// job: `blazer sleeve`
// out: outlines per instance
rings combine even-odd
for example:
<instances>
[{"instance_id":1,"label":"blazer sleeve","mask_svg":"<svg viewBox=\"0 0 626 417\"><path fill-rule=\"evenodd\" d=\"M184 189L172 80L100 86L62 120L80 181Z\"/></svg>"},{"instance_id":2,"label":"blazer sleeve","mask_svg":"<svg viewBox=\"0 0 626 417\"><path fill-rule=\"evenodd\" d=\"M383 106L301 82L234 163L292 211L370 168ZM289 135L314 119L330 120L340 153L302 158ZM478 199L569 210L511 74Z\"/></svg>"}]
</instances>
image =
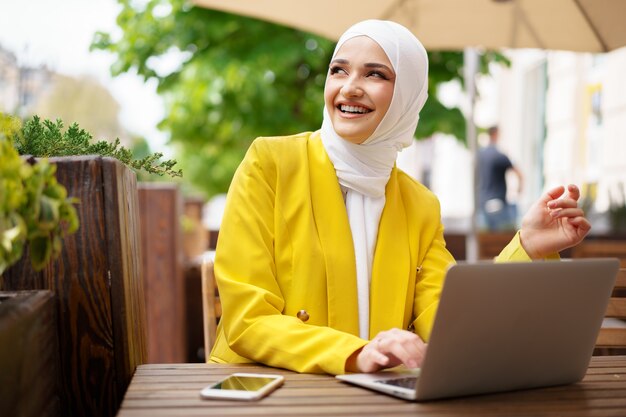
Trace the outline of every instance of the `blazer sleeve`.
<instances>
[{"instance_id":1,"label":"blazer sleeve","mask_svg":"<svg viewBox=\"0 0 626 417\"><path fill-rule=\"evenodd\" d=\"M274 223L281 220L279 211L275 206L276 176L276 163L265 145L257 140L252 145L235 175L229 191L216 252L215 273L223 309L221 324L230 349L242 357L271 366L304 372L339 374L344 373L347 358L368 342L356 336L327 327L305 324L296 317L283 315L285 300L276 276L276 268L274 256Z\"/></svg>"},{"instance_id":2,"label":"blazer sleeve","mask_svg":"<svg viewBox=\"0 0 626 417\"><path fill-rule=\"evenodd\" d=\"M446 272L450 265L454 264L455 260L446 247L443 232L443 225L439 222L435 233L424 257L416 272L416 284L413 310L416 314L416 318L413 322L414 331L426 342L428 342L435 317Z\"/></svg>"},{"instance_id":3,"label":"blazer sleeve","mask_svg":"<svg viewBox=\"0 0 626 417\"><path fill-rule=\"evenodd\" d=\"M521 243L519 230L513 238L494 260L497 262L514 262L533 261L525 251ZM547 256L544 260L559 260L561 256L557 253L554 253Z\"/></svg>"}]
</instances>

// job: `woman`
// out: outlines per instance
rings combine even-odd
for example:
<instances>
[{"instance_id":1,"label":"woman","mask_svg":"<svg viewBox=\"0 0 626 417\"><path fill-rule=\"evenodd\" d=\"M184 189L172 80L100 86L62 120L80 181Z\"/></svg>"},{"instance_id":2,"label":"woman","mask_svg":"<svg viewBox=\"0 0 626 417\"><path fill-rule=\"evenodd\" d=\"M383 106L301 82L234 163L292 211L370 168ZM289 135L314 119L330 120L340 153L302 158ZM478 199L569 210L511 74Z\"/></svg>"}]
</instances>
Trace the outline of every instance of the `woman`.
<instances>
[{"instance_id":1,"label":"woman","mask_svg":"<svg viewBox=\"0 0 626 417\"><path fill-rule=\"evenodd\" d=\"M354 25L338 40L325 85L324 121L319 131L284 137L255 139L232 181L220 232L214 267L224 310L210 361L224 363L253 361L301 372L343 373L347 371L370 372L400 364L412 367L421 366L446 270L454 260L445 247L438 199L427 189L394 166L397 152L411 143L421 109L427 97L427 56L422 44L405 28L392 22L369 20ZM529 211L518 234L499 256L499 261L540 259L553 256L560 250L579 243L591 227L576 204L580 193L575 186L569 186L566 193L562 186L545 194Z\"/></svg>"}]
</instances>

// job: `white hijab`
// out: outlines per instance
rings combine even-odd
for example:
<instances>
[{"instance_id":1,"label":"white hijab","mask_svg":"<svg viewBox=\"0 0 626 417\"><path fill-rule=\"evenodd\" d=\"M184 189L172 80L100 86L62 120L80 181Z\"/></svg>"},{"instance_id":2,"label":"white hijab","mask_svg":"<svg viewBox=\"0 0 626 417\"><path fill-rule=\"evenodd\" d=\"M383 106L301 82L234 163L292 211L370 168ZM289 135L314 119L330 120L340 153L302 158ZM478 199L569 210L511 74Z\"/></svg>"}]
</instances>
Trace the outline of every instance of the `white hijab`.
<instances>
[{"instance_id":1,"label":"white hijab","mask_svg":"<svg viewBox=\"0 0 626 417\"><path fill-rule=\"evenodd\" d=\"M406 28L394 22L377 20L367 20L351 26L340 38L333 54L333 59L342 45L349 39L359 36L367 36L379 44L386 54L396 74L393 96L389 109L373 134L361 144L354 144L341 138L335 131L325 106L321 131L322 142L335 170L342 188L347 189L346 207L352 233L356 262L360 338L369 339L369 286L380 217L385 204L385 188L399 151L412 143L420 112L427 98L428 82L428 60L426 51L418 39Z\"/></svg>"}]
</instances>

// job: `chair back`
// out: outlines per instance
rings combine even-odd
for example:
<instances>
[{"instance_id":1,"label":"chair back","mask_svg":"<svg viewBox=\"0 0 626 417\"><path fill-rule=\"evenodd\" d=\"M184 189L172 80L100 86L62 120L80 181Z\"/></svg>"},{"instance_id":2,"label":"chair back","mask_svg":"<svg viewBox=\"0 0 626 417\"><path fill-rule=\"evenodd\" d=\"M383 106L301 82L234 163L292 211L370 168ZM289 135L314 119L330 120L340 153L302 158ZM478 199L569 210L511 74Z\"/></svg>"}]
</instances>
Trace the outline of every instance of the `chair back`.
<instances>
[{"instance_id":1,"label":"chair back","mask_svg":"<svg viewBox=\"0 0 626 417\"><path fill-rule=\"evenodd\" d=\"M221 316L221 305L215 280L214 269L214 265L212 259L204 259L202 262L201 271L202 293L203 324L204 332L204 343L205 357L207 362L216 337L217 324Z\"/></svg>"},{"instance_id":2,"label":"chair back","mask_svg":"<svg viewBox=\"0 0 626 417\"><path fill-rule=\"evenodd\" d=\"M611 353L610 349L626 349L626 268L621 268L618 272L616 283L606 312L604 321L597 340L596 346L600 353Z\"/></svg>"},{"instance_id":3,"label":"chair back","mask_svg":"<svg viewBox=\"0 0 626 417\"><path fill-rule=\"evenodd\" d=\"M481 232L477 234L478 256L478 260L491 260L498 256L507 244L512 240L516 233L515 231L496 231L494 232Z\"/></svg>"}]
</instances>

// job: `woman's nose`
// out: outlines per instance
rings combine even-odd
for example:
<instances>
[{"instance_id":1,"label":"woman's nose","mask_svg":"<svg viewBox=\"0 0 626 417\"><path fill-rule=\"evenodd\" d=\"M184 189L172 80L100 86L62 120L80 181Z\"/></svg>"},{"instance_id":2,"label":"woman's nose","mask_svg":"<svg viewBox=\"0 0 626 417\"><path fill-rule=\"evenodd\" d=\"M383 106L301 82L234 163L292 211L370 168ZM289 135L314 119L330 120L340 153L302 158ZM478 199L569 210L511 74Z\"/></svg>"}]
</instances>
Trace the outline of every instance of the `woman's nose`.
<instances>
[{"instance_id":1,"label":"woman's nose","mask_svg":"<svg viewBox=\"0 0 626 417\"><path fill-rule=\"evenodd\" d=\"M359 81L353 78L348 78L344 84L341 89L341 93L346 97L357 97L363 95L363 91L360 85Z\"/></svg>"}]
</instances>

